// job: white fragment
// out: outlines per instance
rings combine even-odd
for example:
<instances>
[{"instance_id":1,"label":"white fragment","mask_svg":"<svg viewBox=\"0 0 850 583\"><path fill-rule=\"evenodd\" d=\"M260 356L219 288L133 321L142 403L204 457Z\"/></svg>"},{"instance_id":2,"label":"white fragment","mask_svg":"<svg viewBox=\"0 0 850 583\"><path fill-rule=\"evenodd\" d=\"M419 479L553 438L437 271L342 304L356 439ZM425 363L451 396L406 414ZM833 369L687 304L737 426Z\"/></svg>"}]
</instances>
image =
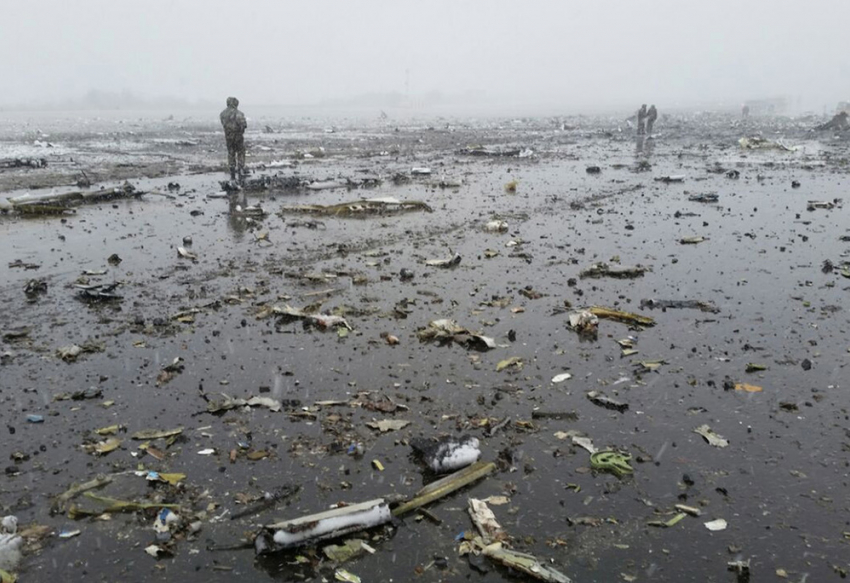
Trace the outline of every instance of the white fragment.
<instances>
[{"instance_id":1,"label":"white fragment","mask_svg":"<svg viewBox=\"0 0 850 583\"><path fill-rule=\"evenodd\" d=\"M372 501L341 508L272 525L267 528L274 530L273 541L282 548L293 547L314 540L319 540L333 536L337 536L369 528L383 524L391 520L391 514L388 506L382 498Z\"/></svg>"},{"instance_id":2,"label":"white fragment","mask_svg":"<svg viewBox=\"0 0 850 583\"><path fill-rule=\"evenodd\" d=\"M503 220L491 220L485 224L484 229L487 232L495 233L496 232L504 232L508 231L508 223Z\"/></svg>"},{"instance_id":3,"label":"white fragment","mask_svg":"<svg viewBox=\"0 0 850 583\"><path fill-rule=\"evenodd\" d=\"M710 445L721 448L725 448L729 445L729 441L713 431L706 423L693 431L702 436Z\"/></svg>"},{"instance_id":4,"label":"white fragment","mask_svg":"<svg viewBox=\"0 0 850 583\"><path fill-rule=\"evenodd\" d=\"M597 448L593 444L591 438L587 437L573 436L572 439L572 443L588 451L591 455L597 452Z\"/></svg>"},{"instance_id":5,"label":"white fragment","mask_svg":"<svg viewBox=\"0 0 850 583\"><path fill-rule=\"evenodd\" d=\"M434 472L439 473L451 472L469 465L477 461L481 454L479 446L479 439L472 437L468 437L457 441L452 441L440 444L432 456L426 460L429 466Z\"/></svg>"},{"instance_id":6,"label":"white fragment","mask_svg":"<svg viewBox=\"0 0 850 583\"><path fill-rule=\"evenodd\" d=\"M144 549L146 553L155 558L157 558L162 551L161 547L157 545L150 545Z\"/></svg>"}]
</instances>

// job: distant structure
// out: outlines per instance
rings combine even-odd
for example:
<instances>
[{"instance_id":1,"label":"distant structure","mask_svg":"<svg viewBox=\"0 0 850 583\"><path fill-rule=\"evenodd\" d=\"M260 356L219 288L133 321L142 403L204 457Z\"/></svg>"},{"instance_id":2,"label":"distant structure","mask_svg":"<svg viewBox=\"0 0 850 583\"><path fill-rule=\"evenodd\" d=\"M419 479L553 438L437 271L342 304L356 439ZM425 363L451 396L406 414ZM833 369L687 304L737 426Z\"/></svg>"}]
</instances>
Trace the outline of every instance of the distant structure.
<instances>
[{"instance_id":1,"label":"distant structure","mask_svg":"<svg viewBox=\"0 0 850 583\"><path fill-rule=\"evenodd\" d=\"M748 100L744 103L744 107L747 107L749 115L754 116L763 116L784 115L788 113L789 109L789 100L784 97L778 97L774 98Z\"/></svg>"}]
</instances>

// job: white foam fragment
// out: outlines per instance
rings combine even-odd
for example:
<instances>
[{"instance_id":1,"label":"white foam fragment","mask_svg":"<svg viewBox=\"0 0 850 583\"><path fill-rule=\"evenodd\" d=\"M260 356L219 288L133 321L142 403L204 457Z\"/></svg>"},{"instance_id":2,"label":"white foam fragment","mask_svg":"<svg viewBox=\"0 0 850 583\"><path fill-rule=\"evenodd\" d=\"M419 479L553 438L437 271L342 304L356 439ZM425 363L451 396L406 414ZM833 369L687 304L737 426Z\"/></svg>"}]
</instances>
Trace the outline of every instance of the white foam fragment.
<instances>
[{"instance_id":1,"label":"white foam fragment","mask_svg":"<svg viewBox=\"0 0 850 583\"><path fill-rule=\"evenodd\" d=\"M391 514L387 504L382 498L371 501L341 508L269 526L274 531L273 540L281 548L293 547L312 541L339 536L380 525L391 520Z\"/></svg>"},{"instance_id":2,"label":"white foam fragment","mask_svg":"<svg viewBox=\"0 0 850 583\"><path fill-rule=\"evenodd\" d=\"M440 444L433 456L427 460L429 466L434 472L439 473L450 472L467 466L477 461L481 455L478 438L469 437L457 442L449 442Z\"/></svg>"},{"instance_id":3,"label":"white foam fragment","mask_svg":"<svg viewBox=\"0 0 850 583\"><path fill-rule=\"evenodd\" d=\"M7 571L15 571L21 559L21 549L24 542L21 536L14 534L0 534L0 569Z\"/></svg>"}]
</instances>

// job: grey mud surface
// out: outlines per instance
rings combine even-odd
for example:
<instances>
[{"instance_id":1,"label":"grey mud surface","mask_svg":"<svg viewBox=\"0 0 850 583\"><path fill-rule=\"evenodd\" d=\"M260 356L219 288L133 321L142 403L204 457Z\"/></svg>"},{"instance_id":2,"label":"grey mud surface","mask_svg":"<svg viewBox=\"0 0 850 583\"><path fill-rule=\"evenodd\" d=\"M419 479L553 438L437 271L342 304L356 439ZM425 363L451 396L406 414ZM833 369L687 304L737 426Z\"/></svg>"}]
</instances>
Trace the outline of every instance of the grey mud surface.
<instances>
[{"instance_id":1,"label":"grey mud surface","mask_svg":"<svg viewBox=\"0 0 850 583\"><path fill-rule=\"evenodd\" d=\"M322 122L251 121L249 163L296 159L297 153L323 147L326 154L277 172L317 180L380 174L385 182L374 189L274 192L247 198L273 214L253 225L230 211L236 203L217 197L223 177L223 137L212 123L65 119L4 121L1 156L47 156L47 169L0 171L1 196L15 197L34 187L72 190L81 169L107 187L129 179L138 189L164 191L170 180L182 185L175 199L152 195L81 206L65 218L0 215L0 331L31 326L26 339L3 342L0 390L4 461L0 505L24 526L44 525L48 534L30 539L19 572L22 581L333 581L335 567L316 546L256 560L253 550L213 551L209 546L238 544L262 525L380 496L406 498L432 478L410 455L410 437L471 434L481 439L483 460L500 460L498 473L429 507L441 525L415 515L365 534L376 552L340 566L368 581L525 581L526 577L492 566L482 575L457 554L457 536L473 528L466 511L467 497L507 496L510 503L492 508L517 549L551 562L575 581L739 581L726 562L749 559L754 580L825 581L838 580L850 565L850 436L846 368L850 359L846 303L850 282L839 273L849 251L849 206L807 211L807 201L843 199L848 187L846 140L809 133L810 121L765 120L744 126L728 117L696 116L659 121L657 138L640 145L612 119L567 119L567 129L545 119L392 124L340 122L330 134ZM182 506L178 513L202 524L199 533L177 535L173 557L154 559L143 550L154 541L154 510L77 519L50 512L52 497L101 474L121 474L99 495ZM343 202L377 195L425 201L434 212L350 218L276 214L290 204ZM354 330L348 336L255 316L263 306L323 302L323 312L341 307ZM566 305L615 307L655 317L657 326L638 331L601 319L597 341L585 340L568 328ZM495 338L500 347L485 353L419 342L414 332L441 317ZM632 455L633 476L592 473L587 452L559 436L572 429ZM221 393L292 400L278 413L261 408L208 415L203 397ZM109 271L91 282L120 282L121 302L83 304L72 289L84 270ZM581 269L612 258L653 268L639 280L578 279ZM245 500L286 484L301 485L299 494L265 512L231 521ZM185 428L158 461L129 437L136 430ZM100 458L83 450L96 428L124 425L120 448ZM532 157L483 158L457 153L473 143L531 148ZM740 150L737 138L758 134L801 146L797 152ZM713 301L720 312L640 308L645 299ZM59 347L92 341L105 348L67 364L55 355ZM140 469L187 474L180 487L147 483ZM699 507L702 513L664 529L646 523L673 518L676 503ZM598 407L585 396L593 389L630 405L624 414ZM366 422L392 418L412 421L404 430L378 434ZM730 441L727 448L714 448L692 430L704 424ZM32 277L47 280L48 292L29 303L22 289ZM390 177L426 165L433 174L396 187ZM410 408L387 414L363 406L384 396ZM167 383L156 383L160 370L178 356L186 368ZM423 261L456 254L463 259L453 270L428 267ZM96 400L54 400L56 394L100 388ZM623 358L616 340L636 335L638 354ZM184 236L192 237L197 264L177 256ZM508 233L486 233L483 225L494 217L508 222ZM719 193L719 204L689 202L689 194ZM576 412L577 419L533 418L533 412ZM496 372L497 362L520 356L524 367ZM725 390L723 381L760 386L761 392ZM738 180L706 171L716 165L741 171ZM664 359L654 372L639 372L636 361ZM429 185L442 178L460 181L461 187L445 189ZM240 443L270 456L250 462ZM712 533L703 524L722 517L729 526ZM179 322L171 316L195 308L194 322ZM682 173L685 182L665 184L654 178ZM678 243L690 235L708 238L697 246ZM31 270L8 267L15 260L41 266ZM531 300L518 292L529 286L543 296ZM485 305L495 297L511 298L502 308ZM323 221L317 230L297 225L308 219ZM555 385L550 379L564 371L573 378ZM355 442L363 445L363 456L346 453ZM400 344L390 347L380 334L396 335ZM401 281L400 269L413 269L413 280ZM762 364L767 370L747 373L747 363ZM59 532L79 529L78 537L58 538ZM53 148L32 146L35 138L54 143ZM30 414L44 415L44 423L27 423ZM491 436L489 429L508 418L508 424ZM351 404L321 407L327 399ZM633 171L645 159L650 171ZM503 186L516 179L515 195Z\"/></svg>"}]
</instances>

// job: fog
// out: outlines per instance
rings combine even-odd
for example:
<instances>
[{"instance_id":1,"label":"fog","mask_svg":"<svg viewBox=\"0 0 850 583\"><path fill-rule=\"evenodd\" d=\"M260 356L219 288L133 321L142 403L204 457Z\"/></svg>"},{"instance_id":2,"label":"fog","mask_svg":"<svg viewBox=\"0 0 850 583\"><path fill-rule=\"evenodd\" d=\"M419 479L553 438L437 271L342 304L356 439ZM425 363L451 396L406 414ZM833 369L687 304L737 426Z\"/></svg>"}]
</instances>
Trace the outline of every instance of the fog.
<instances>
[{"instance_id":1,"label":"fog","mask_svg":"<svg viewBox=\"0 0 850 583\"><path fill-rule=\"evenodd\" d=\"M24 108L78 103L93 91L221 105L227 95L237 95L246 110L261 105L382 104L381 94L392 94L415 106L450 104L480 107L509 106L532 111L557 110L564 113L629 108L651 101L663 109L683 107L737 107L747 98L786 97L796 110L832 108L838 100L850 98L850 36L846 31L850 9L847 0L792 1L788 0L654 0L650 2L595 0L591 2L490 0L485 2L378 0L307 2L252 1L248 2L147 0L139 2L45 0L4 4L0 33L0 73L5 80L0 106Z\"/></svg>"}]
</instances>

